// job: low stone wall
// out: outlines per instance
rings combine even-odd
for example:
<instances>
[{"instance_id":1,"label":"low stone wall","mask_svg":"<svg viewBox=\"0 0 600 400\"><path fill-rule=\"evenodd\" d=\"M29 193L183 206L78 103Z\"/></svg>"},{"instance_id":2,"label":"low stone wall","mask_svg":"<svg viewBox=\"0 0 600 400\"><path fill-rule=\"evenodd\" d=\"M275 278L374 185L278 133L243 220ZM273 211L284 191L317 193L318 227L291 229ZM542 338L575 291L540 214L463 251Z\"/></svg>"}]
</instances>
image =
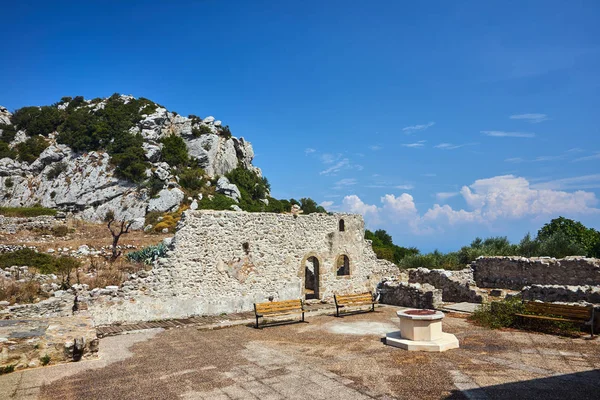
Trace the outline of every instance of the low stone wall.
<instances>
[{"instance_id":1,"label":"low stone wall","mask_svg":"<svg viewBox=\"0 0 600 400\"><path fill-rule=\"evenodd\" d=\"M436 269L431 270L424 268L408 269L409 279L409 283L429 284L442 291L442 298L444 302L463 302L482 303L486 298L486 294L477 288L473 276L473 272L470 267L457 271L438 270Z\"/></svg>"},{"instance_id":2,"label":"low stone wall","mask_svg":"<svg viewBox=\"0 0 600 400\"><path fill-rule=\"evenodd\" d=\"M600 287L587 285L583 286L551 285L532 285L524 288L522 292L523 298L527 300L538 300L546 302L562 302L569 303L582 302L600 305Z\"/></svg>"},{"instance_id":3,"label":"low stone wall","mask_svg":"<svg viewBox=\"0 0 600 400\"><path fill-rule=\"evenodd\" d=\"M569 257L562 259L547 258L501 257L480 257L471 264L474 278L478 287L489 288L502 288L519 290L525 286L534 284L547 285L600 285L600 259L576 257Z\"/></svg>"},{"instance_id":4,"label":"low stone wall","mask_svg":"<svg viewBox=\"0 0 600 400\"><path fill-rule=\"evenodd\" d=\"M55 225L65 223L53 216L23 217L7 217L0 215L0 233L4 233L13 234L21 230L48 229L52 229Z\"/></svg>"},{"instance_id":5,"label":"low stone wall","mask_svg":"<svg viewBox=\"0 0 600 400\"><path fill-rule=\"evenodd\" d=\"M9 306L0 306L0 318L12 319L35 318L60 317L70 316L73 312L72 309L74 302L74 296L71 295L58 298L52 298L35 303L29 304L21 304Z\"/></svg>"},{"instance_id":6,"label":"low stone wall","mask_svg":"<svg viewBox=\"0 0 600 400\"><path fill-rule=\"evenodd\" d=\"M442 291L428 284L418 284L401 282L394 280L382 282L378 289L379 297L381 303L399 306L423 309L435 309L441 307L442 303Z\"/></svg>"}]
</instances>

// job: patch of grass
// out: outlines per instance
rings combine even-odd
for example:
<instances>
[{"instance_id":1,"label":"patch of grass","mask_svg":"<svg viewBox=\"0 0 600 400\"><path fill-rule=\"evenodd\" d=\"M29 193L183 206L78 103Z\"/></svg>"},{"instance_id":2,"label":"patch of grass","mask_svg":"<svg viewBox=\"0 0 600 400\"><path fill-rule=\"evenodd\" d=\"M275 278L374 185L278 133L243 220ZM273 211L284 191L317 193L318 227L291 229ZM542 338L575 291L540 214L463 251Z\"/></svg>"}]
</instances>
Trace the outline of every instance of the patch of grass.
<instances>
[{"instance_id":1,"label":"patch of grass","mask_svg":"<svg viewBox=\"0 0 600 400\"><path fill-rule=\"evenodd\" d=\"M46 215L51 216L56 216L57 210L42 207L38 206L32 207L0 207L0 215L7 217L34 217Z\"/></svg>"},{"instance_id":2,"label":"patch of grass","mask_svg":"<svg viewBox=\"0 0 600 400\"><path fill-rule=\"evenodd\" d=\"M501 301L483 304L468 318L478 324L492 329L496 329L506 327L514 327L518 322L518 318L515 314L524 312L524 306L518 296Z\"/></svg>"},{"instance_id":3,"label":"patch of grass","mask_svg":"<svg viewBox=\"0 0 600 400\"><path fill-rule=\"evenodd\" d=\"M7 301L11 304L17 303L22 304L34 303L39 297L47 297L42 294L41 290L40 283L35 281L17 282L9 280L0 280L0 301Z\"/></svg>"},{"instance_id":4,"label":"patch of grass","mask_svg":"<svg viewBox=\"0 0 600 400\"><path fill-rule=\"evenodd\" d=\"M68 167L66 163L64 162L58 162L60 163L55 163L48 171L46 174L46 177L51 180L55 179L56 178L62 173L66 171Z\"/></svg>"},{"instance_id":5,"label":"patch of grass","mask_svg":"<svg viewBox=\"0 0 600 400\"><path fill-rule=\"evenodd\" d=\"M13 364L9 365L3 367L0 367L0 375L6 374L14 372L15 368L15 365Z\"/></svg>"},{"instance_id":6,"label":"patch of grass","mask_svg":"<svg viewBox=\"0 0 600 400\"><path fill-rule=\"evenodd\" d=\"M45 366L49 364L51 360L51 357L47 354L40 358L40 363L41 361L42 366Z\"/></svg>"}]
</instances>

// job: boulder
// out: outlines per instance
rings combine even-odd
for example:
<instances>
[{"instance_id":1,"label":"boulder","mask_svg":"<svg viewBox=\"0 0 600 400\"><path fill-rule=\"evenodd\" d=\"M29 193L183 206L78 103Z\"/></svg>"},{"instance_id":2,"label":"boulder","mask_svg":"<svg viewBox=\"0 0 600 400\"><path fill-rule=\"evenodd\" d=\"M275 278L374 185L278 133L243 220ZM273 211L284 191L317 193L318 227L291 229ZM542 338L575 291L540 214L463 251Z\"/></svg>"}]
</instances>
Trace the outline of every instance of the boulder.
<instances>
[{"instance_id":1,"label":"boulder","mask_svg":"<svg viewBox=\"0 0 600 400\"><path fill-rule=\"evenodd\" d=\"M241 193L235 184L230 183L230 181L225 177L221 177L217 182L216 188L216 192L223 194L228 197L232 199L237 203L241 197Z\"/></svg>"},{"instance_id":2,"label":"boulder","mask_svg":"<svg viewBox=\"0 0 600 400\"><path fill-rule=\"evenodd\" d=\"M148 206L148 211L156 211L163 212L172 211L179 207L185 196L183 191L177 188L175 188L170 190L166 189L161 190L156 198L150 199Z\"/></svg>"},{"instance_id":3,"label":"boulder","mask_svg":"<svg viewBox=\"0 0 600 400\"><path fill-rule=\"evenodd\" d=\"M11 124L10 118L12 114L10 113L6 107L0 106L0 124L4 124L8 125Z\"/></svg>"}]
</instances>

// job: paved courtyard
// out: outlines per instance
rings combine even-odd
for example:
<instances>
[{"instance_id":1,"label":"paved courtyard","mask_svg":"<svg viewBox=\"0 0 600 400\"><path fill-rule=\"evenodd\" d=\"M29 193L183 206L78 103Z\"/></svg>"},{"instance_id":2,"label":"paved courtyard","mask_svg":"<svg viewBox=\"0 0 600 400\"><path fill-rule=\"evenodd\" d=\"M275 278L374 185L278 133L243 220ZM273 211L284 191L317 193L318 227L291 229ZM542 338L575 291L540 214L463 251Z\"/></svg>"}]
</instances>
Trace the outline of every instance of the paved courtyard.
<instances>
[{"instance_id":1,"label":"paved courtyard","mask_svg":"<svg viewBox=\"0 0 600 400\"><path fill-rule=\"evenodd\" d=\"M33 399L307 399L441 399L513 399L518 398L563 399L567 398L596 399L600 397L600 340L573 339L520 331L493 331L474 326L459 315L445 317L444 329L458 336L462 348L442 353L409 352L384 345L380 339L386 332L397 330L396 307L381 307L376 312L345 317L319 316L309 318L307 323L280 326L258 330L243 325L219 330L205 331L190 327L163 331L159 329L105 338L100 341L100 359L31 370L0 376L0 398Z\"/></svg>"}]
</instances>

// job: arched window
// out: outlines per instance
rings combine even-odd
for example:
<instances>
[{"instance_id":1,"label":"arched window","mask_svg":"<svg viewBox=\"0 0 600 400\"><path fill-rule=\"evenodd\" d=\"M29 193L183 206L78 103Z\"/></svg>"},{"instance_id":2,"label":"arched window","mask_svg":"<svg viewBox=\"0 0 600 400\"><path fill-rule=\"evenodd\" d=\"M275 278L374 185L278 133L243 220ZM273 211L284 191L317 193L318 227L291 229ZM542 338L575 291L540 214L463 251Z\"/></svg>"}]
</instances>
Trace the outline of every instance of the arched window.
<instances>
[{"instance_id":1,"label":"arched window","mask_svg":"<svg viewBox=\"0 0 600 400\"><path fill-rule=\"evenodd\" d=\"M339 231L341 232L345 231L345 221L342 219L340 219L339 222Z\"/></svg>"},{"instance_id":2,"label":"arched window","mask_svg":"<svg viewBox=\"0 0 600 400\"><path fill-rule=\"evenodd\" d=\"M336 265L337 276L343 276L350 275L350 271L349 258L345 255L341 255L337 258L335 266Z\"/></svg>"}]
</instances>

